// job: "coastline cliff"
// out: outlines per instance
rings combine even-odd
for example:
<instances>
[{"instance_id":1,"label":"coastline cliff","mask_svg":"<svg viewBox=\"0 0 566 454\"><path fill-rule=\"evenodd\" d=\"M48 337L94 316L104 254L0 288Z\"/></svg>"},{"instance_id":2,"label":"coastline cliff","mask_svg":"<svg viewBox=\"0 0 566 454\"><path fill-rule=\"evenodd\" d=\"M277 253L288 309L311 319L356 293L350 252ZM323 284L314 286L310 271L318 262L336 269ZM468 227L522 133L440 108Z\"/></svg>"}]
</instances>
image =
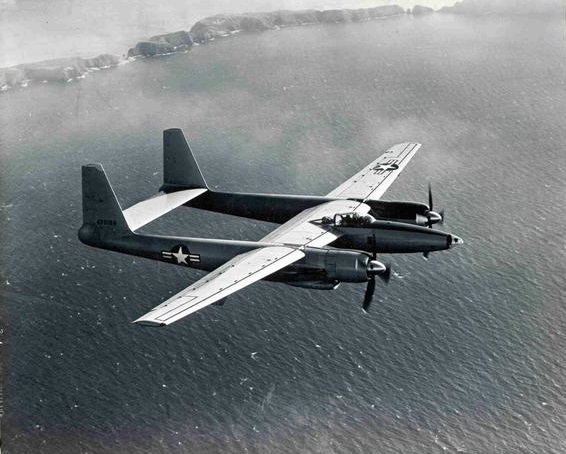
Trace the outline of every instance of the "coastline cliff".
<instances>
[{"instance_id":1,"label":"coastline cliff","mask_svg":"<svg viewBox=\"0 0 566 454\"><path fill-rule=\"evenodd\" d=\"M129 58L136 57L147 57L172 53L186 50L193 45L193 40L190 34L185 31L178 31L172 33L154 36L150 38L146 41L138 42L134 48L130 48L127 54Z\"/></svg>"},{"instance_id":2,"label":"coastline cliff","mask_svg":"<svg viewBox=\"0 0 566 454\"><path fill-rule=\"evenodd\" d=\"M83 77L90 71L104 69L116 66L121 62L119 57L107 54L103 54L96 57L87 59L81 58L56 59L21 65L0 69L0 91L5 91L10 88L18 86L26 87L29 82L37 81L40 82L64 82Z\"/></svg>"},{"instance_id":3,"label":"coastline cliff","mask_svg":"<svg viewBox=\"0 0 566 454\"><path fill-rule=\"evenodd\" d=\"M433 8L428 7L419 5L415 5L412 9L411 13L414 15L422 15L432 13L434 12Z\"/></svg>"},{"instance_id":4,"label":"coastline cliff","mask_svg":"<svg viewBox=\"0 0 566 454\"><path fill-rule=\"evenodd\" d=\"M0 92L19 87L26 87L29 83L40 82L67 82L82 78L92 71L114 67L127 60L165 55L177 52L186 52L195 44L203 44L218 38L228 37L240 32L258 32L286 27L316 24L328 24L367 21L405 14L405 10L396 4L371 8L324 10L277 11L265 13L221 14L205 18L194 24L190 31L180 31L154 36L138 43L128 50L125 57L104 54L93 58L74 58L50 60L4 68L0 68Z\"/></svg>"},{"instance_id":5,"label":"coastline cliff","mask_svg":"<svg viewBox=\"0 0 566 454\"><path fill-rule=\"evenodd\" d=\"M389 5L372 8L354 9L328 10L277 11L268 13L230 14L232 15L221 14L205 18L195 23L189 32L195 42L204 43L217 38L226 37L239 32L257 32L285 27L315 24L327 24L365 21L404 14L404 9L396 5Z\"/></svg>"},{"instance_id":6,"label":"coastline cliff","mask_svg":"<svg viewBox=\"0 0 566 454\"><path fill-rule=\"evenodd\" d=\"M16 87L24 87L33 82L67 82L85 77L89 72L113 67L130 60L171 54L177 52L187 52L194 44L203 44L218 39L232 36L240 32L259 32L286 27L368 21L405 14L405 10L396 4L371 8L351 9L280 11L262 13L220 14L197 21L188 32L183 30L155 36L139 42L122 57L106 54L91 58L74 58L50 60L4 68L0 68L0 93ZM438 12L445 13L471 15L551 15L562 14L561 0L541 0L534 2L530 0L461 0L453 5L441 8ZM417 5L406 12L415 15L421 15L434 12L431 8Z\"/></svg>"}]
</instances>

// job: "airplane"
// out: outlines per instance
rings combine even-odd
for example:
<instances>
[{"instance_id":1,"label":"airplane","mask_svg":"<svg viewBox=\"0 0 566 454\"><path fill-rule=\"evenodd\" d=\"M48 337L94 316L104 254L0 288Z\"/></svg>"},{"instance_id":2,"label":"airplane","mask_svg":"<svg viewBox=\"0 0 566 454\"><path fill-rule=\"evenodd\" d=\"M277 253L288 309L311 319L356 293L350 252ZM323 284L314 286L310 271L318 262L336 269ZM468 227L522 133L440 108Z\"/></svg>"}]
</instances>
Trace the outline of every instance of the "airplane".
<instances>
[{"instance_id":1,"label":"airplane","mask_svg":"<svg viewBox=\"0 0 566 454\"><path fill-rule=\"evenodd\" d=\"M433 211L432 192L429 185L429 203L379 200L422 145L411 141L395 145L345 182L325 196L313 196L220 192L209 188L182 131L176 128L163 131L163 184L156 195L123 210L101 164L82 166L83 223L77 233L80 240L85 245L210 272L201 279L184 289L133 322L148 326L166 326L211 304L222 305L228 296L262 279L312 289L332 290L343 282L367 284L362 306L368 312L375 291L376 276L388 282L391 271L389 266L377 260L378 253L422 253L427 257L430 252L444 250L463 243L460 237L433 229L433 225L443 222L444 212ZM137 231L143 226L181 206L200 209L282 224L259 241L246 241L154 235Z\"/></svg>"}]
</instances>

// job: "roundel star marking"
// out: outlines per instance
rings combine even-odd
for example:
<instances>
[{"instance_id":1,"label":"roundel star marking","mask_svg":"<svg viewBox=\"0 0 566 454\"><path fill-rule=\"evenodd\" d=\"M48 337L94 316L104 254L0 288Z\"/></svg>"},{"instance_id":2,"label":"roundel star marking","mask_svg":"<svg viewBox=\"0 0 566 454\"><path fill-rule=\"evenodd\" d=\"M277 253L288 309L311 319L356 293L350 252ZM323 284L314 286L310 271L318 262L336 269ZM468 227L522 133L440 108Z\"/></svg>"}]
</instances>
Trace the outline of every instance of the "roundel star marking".
<instances>
[{"instance_id":1,"label":"roundel star marking","mask_svg":"<svg viewBox=\"0 0 566 454\"><path fill-rule=\"evenodd\" d=\"M173 252L172 255L176 259L178 264L183 264L188 265L187 261L185 260L190 256L187 252L186 255L183 251L183 247L181 246L180 245L177 252Z\"/></svg>"},{"instance_id":2,"label":"roundel star marking","mask_svg":"<svg viewBox=\"0 0 566 454\"><path fill-rule=\"evenodd\" d=\"M398 165L394 163L378 163L373 169L373 170L378 171L391 171L396 170L398 169Z\"/></svg>"},{"instance_id":3,"label":"roundel star marking","mask_svg":"<svg viewBox=\"0 0 566 454\"><path fill-rule=\"evenodd\" d=\"M196 254L191 254L188 248L184 245L175 245L170 251L161 251L162 258L168 261L168 262L180 265L191 266L191 264L200 262L200 255Z\"/></svg>"}]
</instances>

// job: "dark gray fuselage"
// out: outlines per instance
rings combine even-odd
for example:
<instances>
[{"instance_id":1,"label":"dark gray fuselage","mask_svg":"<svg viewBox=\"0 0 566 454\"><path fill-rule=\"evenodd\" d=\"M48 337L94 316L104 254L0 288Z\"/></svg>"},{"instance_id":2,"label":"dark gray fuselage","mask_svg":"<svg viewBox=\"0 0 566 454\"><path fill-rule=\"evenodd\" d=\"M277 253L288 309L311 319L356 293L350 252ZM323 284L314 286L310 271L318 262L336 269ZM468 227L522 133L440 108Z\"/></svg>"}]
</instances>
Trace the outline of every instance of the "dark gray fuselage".
<instances>
[{"instance_id":1,"label":"dark gray fuselage","mask_svg":"<svg viewBox=\"0 0 566 454\"><path fill-rule=\"evenodd\" d=\"M452 235L416 225L417 215L422 215L429 208L423 204L412 202L393 202L371 201L366 203L372 208L370 212L380 220L370 226L343 227L339 228L345 234L329 246L344 249L354 249L374 253L419 253L448 249L452 243ZM200 196L188 202L185 206L257 220L282 224L309 208L338 199L316 196L286 195L218 192L210 190Z\"/></svg>"}]
</instances>

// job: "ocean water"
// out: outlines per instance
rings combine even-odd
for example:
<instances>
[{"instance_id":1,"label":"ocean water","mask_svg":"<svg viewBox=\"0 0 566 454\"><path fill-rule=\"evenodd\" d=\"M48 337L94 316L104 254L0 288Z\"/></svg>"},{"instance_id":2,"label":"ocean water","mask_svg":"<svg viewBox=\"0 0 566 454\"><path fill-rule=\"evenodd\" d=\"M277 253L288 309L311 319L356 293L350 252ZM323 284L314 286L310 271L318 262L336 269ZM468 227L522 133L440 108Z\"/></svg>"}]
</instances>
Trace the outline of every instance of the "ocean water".
<instances>
[{"instance_id":1,"label":"ocean water","mask_svg":"<svg viewBox=\"0 0 566 454\"><path fill-rule=\"evenodd\" d=\"M193 48L189 53L139 61L67 84L40 84L0 95L0 150L1 276L4 392L3 445L5 453L296 453L443 453L565 453L566 418L565 199L566 88L563 29L561 20L454 17L440 14L421 18L404 17L358 24L304 27L252 34ZM419 255L382 256L396 271L388 286L379 286L370 314L362 313L363 285L344 284L334 292L314 291L260 282L229 298L224 307L210 307L164 329L149 329L128 323L203 274L82 246L75 236L81 221L80 165L102 162L124 207L155 193L161 181L161 130L170 127L183 127L210 185L224 190L326 194L393 143L409 140L423 142L422 149L387 193L385 199L425 201L428 181L435 192L435 206L447 209L444 229L462 237L466 245L424 259ZM150 232L258 240L275 226L187 209L168 215L145 228Z\"/></svg>"}]
</instances>

